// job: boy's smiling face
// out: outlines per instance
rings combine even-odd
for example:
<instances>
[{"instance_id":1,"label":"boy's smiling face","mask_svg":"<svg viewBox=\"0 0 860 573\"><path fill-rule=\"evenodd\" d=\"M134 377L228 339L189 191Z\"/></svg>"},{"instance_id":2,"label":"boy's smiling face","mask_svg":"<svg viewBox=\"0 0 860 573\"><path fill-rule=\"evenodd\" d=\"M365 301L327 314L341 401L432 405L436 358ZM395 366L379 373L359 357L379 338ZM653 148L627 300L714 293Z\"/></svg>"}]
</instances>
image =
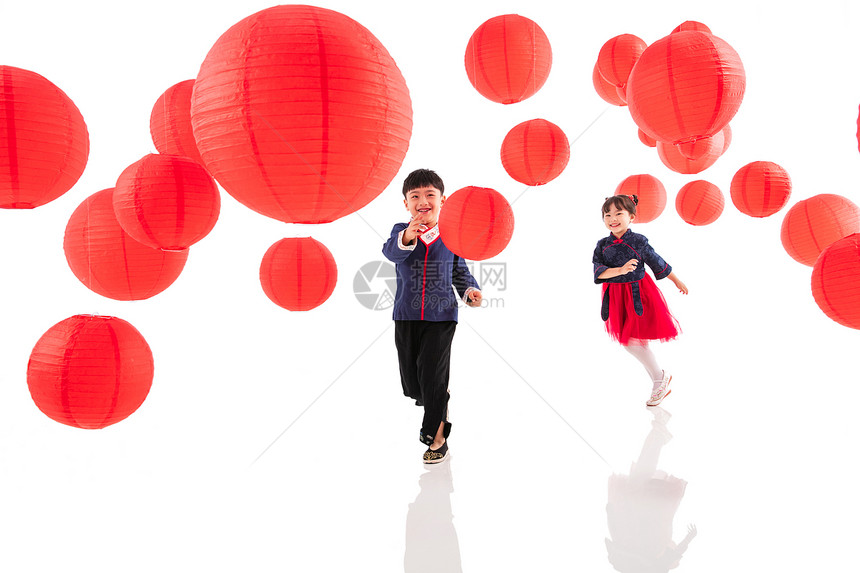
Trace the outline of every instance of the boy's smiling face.
<instances>
[{"instance_id":1,"label":"boy's smiling face","mask_svg":"<svg viewBox=\"0 0 860 573\"><path fill-rule=\"evenodd\" d=\"M434 227L437 223L440 210L445 201L445 197L437 188L430 186L426 186L410 190L406 194L404 202L407 209L410 213L413 219L418 219L429 228Z\"/></svg>"}]
</instances>

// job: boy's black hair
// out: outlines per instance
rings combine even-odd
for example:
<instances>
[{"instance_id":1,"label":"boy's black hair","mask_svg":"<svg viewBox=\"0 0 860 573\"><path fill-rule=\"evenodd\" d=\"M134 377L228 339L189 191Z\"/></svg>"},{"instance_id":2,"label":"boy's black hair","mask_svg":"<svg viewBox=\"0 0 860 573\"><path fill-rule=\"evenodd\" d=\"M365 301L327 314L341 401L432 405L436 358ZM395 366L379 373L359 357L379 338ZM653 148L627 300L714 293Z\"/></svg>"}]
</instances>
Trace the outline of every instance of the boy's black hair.
<instances>
[{"instance_id":1,"label":"boy's black hair","mask_svg":"<svg viewBox=\"0 0 860 573\"><path fill-rule=\"evenodd\" d=\"M439 190L441 194L444 194L444 184L440 176L432 170L426 169L417 169L408 175L404 181L403 186L403 194L405 198L407 193L414 189L425 187L434 187Z\"/></svg>"},{"instance_id":2,"label":"boy's black hair","mask_svg":"<svg viewBox=\"0 0 860 573\"><path fill-rule=\"evenodd\" d=\"M602 207L602 214L608 213L613 207L619 209L626 210L632 215L636 215L636 208L638 204L638 196L634 195L614 195L606 199Z\"/></svg>"}]
</instances>

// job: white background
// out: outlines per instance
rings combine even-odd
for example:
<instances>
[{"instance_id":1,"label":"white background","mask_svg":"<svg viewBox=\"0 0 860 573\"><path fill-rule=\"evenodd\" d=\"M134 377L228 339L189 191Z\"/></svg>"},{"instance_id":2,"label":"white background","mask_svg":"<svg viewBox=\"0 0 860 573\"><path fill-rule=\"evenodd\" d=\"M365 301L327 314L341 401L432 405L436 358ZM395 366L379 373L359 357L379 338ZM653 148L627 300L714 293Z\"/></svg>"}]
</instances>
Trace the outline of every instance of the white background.
<instances>
[{"instance_id":1,"label":"white background","mask_svg":"<svg viewBox=\"0 0 860 573\"><path fill-rule=\"evenodd\" d=\"M790 259L778 241L783 212L764 220L740 215L727 197L735 170L756 159L778 162L795 184L790 204L819 193L840 193L859 203L857 130L860 9L848 0L810 3L777 1L561 3L549 0L478 2L327 1L317 4L343 12L371 30L391 52L411 90L414 132L401 173L375 201L358 213L324 226L291 226L253 213L224 193L221 218L211 235L193 248L183 274L170 289L146 301L118 302L91 293L72 276L61 249L65 222L79 203L93 192L113 186L124 167L155 150L147 130L151 107L165 88L195 75L209 48L227 27L270 4L255 2L0 2L0 63L39 72L64 90L80 108L89 128L91 151L86 171L72 191L38 210L0 212L0 567L12 571L269 571L402 570L406 547L434 548L468 571L612 571L606 555L608 476L627 473L649 432L651 415L643 405L651 386L639 364L604 336L590 260L594 244L606 232L599 215L600 204L628 174L651 173L666 185L670 203L658 221L637 227L691 289L684 298L666 281L660 283L685 332L676 342L654 348L663 366L674 375L674 392L664 404L674 439L663 449L659 468L689 482L673 527L676 542L694 522L699 532L679 566L687 571L846 570L856 562L858 496L856 484L857 332L832 323L816 306L809 290L810 269ZM392 224L405 219L400 186L404 175L421 166L439 171L449 193L468 184L496 188L513 204L517 228L508 249L494 260L507 264L507 289L484 286L495 308L463 309L452 356L452 438L450 513L434 515L458 539L407 536L407 512L420 490L419 411L401 396L390 311L368 311L352 295L353 276L364 263L377 260ZM685 20L702 21L737 50L747 71L747 95L732 124L733 144L715 166L696 177L672 173L638 139L627 109L606 105L593 90L590 76L601 44L615 35L632 32L651 44ZM137 327L152 347L157 371L149 398L132 417L102 431L85 431L57 424L35 408L26 385L26 364L34 343L51 325L79 312L119 316ZM553 44L553 68L545 87L523 103L503 107L481 97L467 81L462 58L470 34L486 19L515 12L537 21ZM340 280L329 302L308 313L291 313L270 303L258 284L259 259L271 244L283 237L310 235L326 244L337 260ZM558 180L529 189L509 178L499 163L500 143L511 126L538 116L558 124L573 143L570 165ZM673 211L676 189L699 177L721 187L728 201L722 218L708 227L689 227Z\"/></svg>"}]
</instances>

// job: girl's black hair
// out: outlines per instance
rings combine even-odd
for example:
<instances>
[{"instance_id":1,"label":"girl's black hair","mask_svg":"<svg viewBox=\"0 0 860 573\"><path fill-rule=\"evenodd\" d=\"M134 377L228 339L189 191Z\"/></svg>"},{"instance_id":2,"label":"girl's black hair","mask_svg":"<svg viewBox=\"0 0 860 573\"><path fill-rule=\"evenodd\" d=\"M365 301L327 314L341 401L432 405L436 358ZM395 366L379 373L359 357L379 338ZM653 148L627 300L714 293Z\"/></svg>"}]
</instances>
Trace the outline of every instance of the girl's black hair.
<instances>
[{"instance_id":1,"label":"girl's black hair","mask_svg":"<svg viewBox=\"0 0 860 573\"><path fill-rule=\"evenodd\" d=\"M442 194L444 194L444 184L440 176L432 170L426 169L418 169L409 174L404 181L402 191L405 198L407 194L411 190L425 187L435 187Z\"/></svg>"},{"instance_id":2,"label":"girl's black hair","mask_svg":"<svg viewBox=\"0 0 860 573\"><path fill-rule=\"evenodd\" d=\"M606 198L606 199L602 207L602 214L608 213L613 208L620 209L628 211L631 215L635 215L638 202L638 196L634 195L616 195Z\"/></svg>"}]
</instances>

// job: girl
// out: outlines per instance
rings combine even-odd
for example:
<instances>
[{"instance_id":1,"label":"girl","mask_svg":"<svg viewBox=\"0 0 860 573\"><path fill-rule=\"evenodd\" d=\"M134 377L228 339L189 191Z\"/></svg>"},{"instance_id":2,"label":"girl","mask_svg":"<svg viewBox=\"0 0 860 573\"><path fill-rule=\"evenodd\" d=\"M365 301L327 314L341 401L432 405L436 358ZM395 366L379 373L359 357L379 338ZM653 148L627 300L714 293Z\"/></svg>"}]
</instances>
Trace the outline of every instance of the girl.
<instances>
[{"instance_id":1,"label":"girl","mask_svg":"<svg viewBox=\"0 0 860 573\"><path fill-rule=\"evenodd\" d=\"M636 215L637 196L617 195L606 199L602 207L604 223L611 233L597 243L593 257L595 283L603 283L601 315L610 336L641 362L653 380L652 394L646 405L657 406L671 391L669 387L672 377L659 367L648 345L649 340L671 341L680 333L680 327L669 311L661 291L645 271L643 262L649 266L657 279L669 278L684 295L689 291L668 265L650 246L646 237L628 230Z\"/></svg>"}]
</instances>

